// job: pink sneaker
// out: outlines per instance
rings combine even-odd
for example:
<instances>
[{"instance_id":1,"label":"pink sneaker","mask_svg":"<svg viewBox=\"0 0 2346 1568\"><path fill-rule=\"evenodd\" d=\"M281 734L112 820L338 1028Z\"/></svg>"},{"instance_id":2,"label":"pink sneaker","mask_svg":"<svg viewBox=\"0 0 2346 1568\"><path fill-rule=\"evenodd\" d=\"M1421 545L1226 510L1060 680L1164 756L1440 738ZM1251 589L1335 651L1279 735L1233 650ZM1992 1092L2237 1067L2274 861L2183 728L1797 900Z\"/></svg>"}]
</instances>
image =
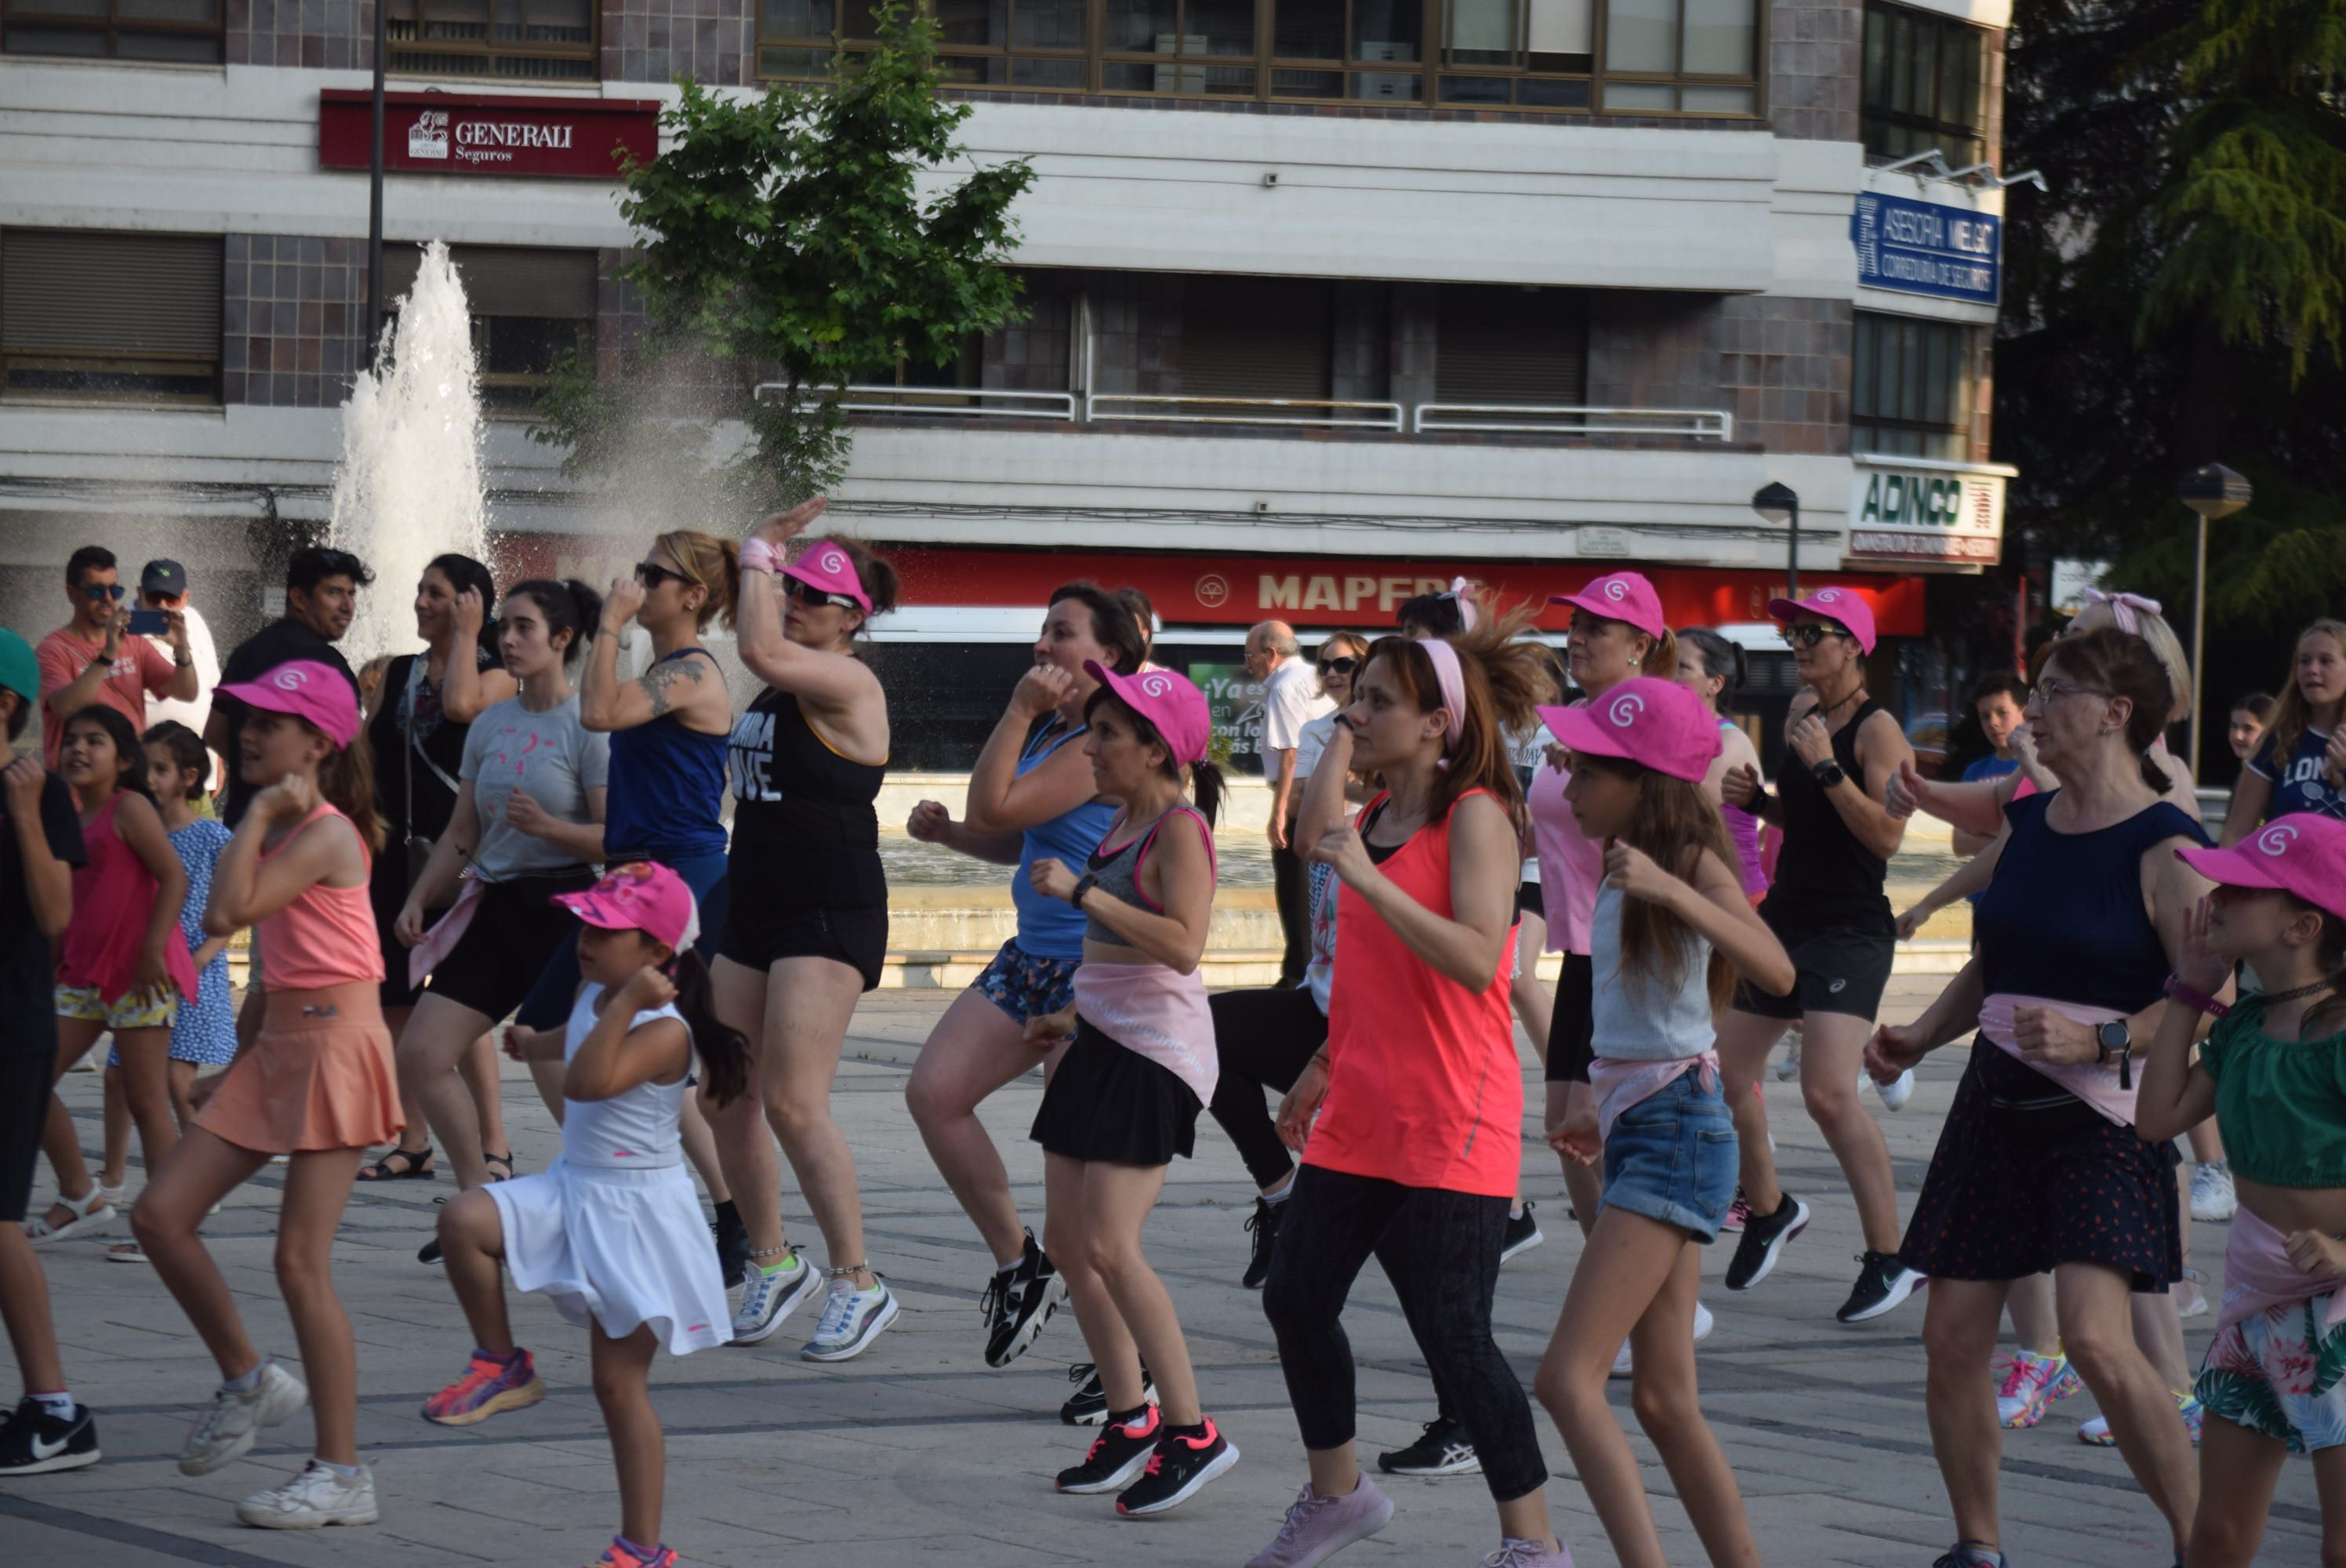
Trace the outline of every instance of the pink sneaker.
<instances>
[{"instance_id":1,"label":"pink sneaker","mask_svg":"<svg viewBox=\"0 0 2346 1568\"><path fill-rule=\"evenodd\" d=\"M1998 1393L1998 1411L2001 1426L2010 1430L2025 1430L2038 1425L2050 1403L2076 1389L2078 1380L2063 1355L2040 1356L2023 1349L2007 1360ZM2065 1385L2060 1395L2052 1392L2056 1382Z\"/></svg>"},{"instance_id":2,"label":"pink sneaker","mask_svg":"<svg viewBox=\"0 0 2346 1568\"><path fill-rule=\"evenodd\" d=\"M1318 1497L1307 1482L1290 1509L1275 1539L1248 1562L1246 1568L1314 1568L1344 1548L1381 1531L1392 1516L1392 1504L1364 1471L1352 1494L1333 1497Z\"/></svg>"},{"instance_id":3,"label":"pink sneaker","mask_svg":"<svg viewBox=\"0 0 2346 1568\"><path fill-rule=\"evenodd\" d=\"M650 1557L640 1556L633 1550L616 1540L588 1568L681 1568L681 1560L673 1549L659 1546Z\"/></svg>"},{"instance_id":4,"label":"pink sneaker","mask_svg":"<svg viewBox=\"0 0 2346 1568\"><path fill-rule=\"evenodd\" d=\"M455 1426L474 1425L500 1411L525 1408L543 1400L546 1390L535 1370L534 1359L527 1350L518 1350L509 1364L475 1351L463 1378L428 1398L422 1410L425 1418L438 1424Z\"/></svg>"}]
</instances>

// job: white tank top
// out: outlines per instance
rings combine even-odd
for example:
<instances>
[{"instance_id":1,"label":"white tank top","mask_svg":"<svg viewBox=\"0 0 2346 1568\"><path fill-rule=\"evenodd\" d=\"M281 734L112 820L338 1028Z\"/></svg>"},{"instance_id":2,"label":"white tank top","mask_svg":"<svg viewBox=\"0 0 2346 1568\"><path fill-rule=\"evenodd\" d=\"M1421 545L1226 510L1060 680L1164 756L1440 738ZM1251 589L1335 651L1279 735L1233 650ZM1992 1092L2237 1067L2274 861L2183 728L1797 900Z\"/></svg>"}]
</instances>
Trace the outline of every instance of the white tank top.
<instances>
[{"instance_id":1,"label":"white tank top","mask_svg":"<svg viewBox=\"0 0 2346 1568\"><path fill-rule=\"evenodd\" d=\"M1707 980L1711 944L1688 933L1688 961L1675 987L1659 975L1648 976L1643 987L1631 984L1620 975L1621 917L1626 897L1607 879L1597 890L1591 932L1593 1052L1596 1056L1617 1060L1670 1061L1698 1057L1714 1047L1715 1031Z\"/></svg>"},{"instance_id":2,"label":"white tank top","mask_svg":"<svg viewBox=\"0 0 2346 1568\"><path fill-rule=\"evenodd\" d=\"M689 1075L666 1086L648 1081L607 1100L585 1101L565 1098L564 1156L573 1166L622 1169L649 1169L680 1164L679 1120L684 1095L691 1091ZM592 983L583 986L566 1024L565 1062L574 1058L598 1020L596 1006L605 988ZM659 1018L682 1019L673 1003L636 1013L629 1031Z\"/></svg>"}]
</instances>

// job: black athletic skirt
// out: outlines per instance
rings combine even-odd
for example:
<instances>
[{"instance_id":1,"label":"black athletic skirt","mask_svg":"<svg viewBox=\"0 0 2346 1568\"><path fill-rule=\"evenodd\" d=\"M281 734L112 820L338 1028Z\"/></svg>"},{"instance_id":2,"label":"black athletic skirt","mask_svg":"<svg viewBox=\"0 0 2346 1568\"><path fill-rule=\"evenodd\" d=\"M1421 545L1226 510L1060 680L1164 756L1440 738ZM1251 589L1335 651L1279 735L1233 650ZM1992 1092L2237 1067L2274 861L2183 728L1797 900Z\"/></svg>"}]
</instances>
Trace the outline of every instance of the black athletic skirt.
<instances>
[{"instance_id":1,"label":"black athletic skirt","mask_svg":"<svg viewBox=\"0 0 2346 1568\"><path fill-rule=\"evenodd\" d=\"M1047 1152L1075 1159L1147 1166L1168 1166L1174 1156L1191 1156L1200 1102L1188 1084L1169 1069L1120 1044L1079 1015L1077 1033L1049 1082L1029 1136Z\"/></svg>"}]
</instances>

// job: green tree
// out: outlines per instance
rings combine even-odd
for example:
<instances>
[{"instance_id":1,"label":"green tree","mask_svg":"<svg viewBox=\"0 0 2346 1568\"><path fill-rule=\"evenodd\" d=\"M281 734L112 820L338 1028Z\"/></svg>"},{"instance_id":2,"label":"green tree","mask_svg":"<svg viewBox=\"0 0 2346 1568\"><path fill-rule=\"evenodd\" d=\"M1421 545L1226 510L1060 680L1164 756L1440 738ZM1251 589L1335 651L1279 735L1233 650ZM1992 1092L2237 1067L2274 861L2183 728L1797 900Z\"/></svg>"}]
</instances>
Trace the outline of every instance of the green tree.
<instances>
[{"instance_id":1,"label":"green tree","mask_svg":"<svg viewBox=\"0 0 2346 1568\"><path fill-rule=\"evenodd\" d=\"M698 438L735 498L747 508L780 505L834 486L843 473L852 440L839 406L841 387L905 360L946 364L968 338L1022 319L1017 278L1005 268L1017 234L1009 209L1035 177L1025 159L975 167L923 199L949 165L970 162L955 134L972 109L938 100L934 20L892 3L876 10L876 46L839 56L827 88L770 91L757 100L720 97L685 79L680 101L662 117L674 145L653 160L630 167L622 212L638 235L639 253L623 274L641 296L648 328L626 374L598 378L582 358L566 368L542 402L535 437L568 447L565 472L582 479L608 474L639 449L648 427L670 447ZM717 452L709 440L728 420L746 423L750 439L735 452Z\"/></svg>"}]
</instances>

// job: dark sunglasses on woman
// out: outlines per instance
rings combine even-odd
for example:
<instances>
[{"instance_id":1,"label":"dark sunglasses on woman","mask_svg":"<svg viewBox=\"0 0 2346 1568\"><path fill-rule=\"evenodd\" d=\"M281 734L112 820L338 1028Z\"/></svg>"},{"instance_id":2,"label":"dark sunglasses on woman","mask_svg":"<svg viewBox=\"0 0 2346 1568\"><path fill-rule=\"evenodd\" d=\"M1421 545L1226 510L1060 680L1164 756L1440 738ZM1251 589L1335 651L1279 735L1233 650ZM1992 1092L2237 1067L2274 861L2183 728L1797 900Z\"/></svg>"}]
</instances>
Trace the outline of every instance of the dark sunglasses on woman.
<instances>
[{"instance_id":1,"label":"dark sunglasses on woman","mask_svg":"<svg viewBox=\"0 0 2346 1568\"><path fill-rule=\"evenodd\" d=\"M663 583L672 580L681 585L689 585L692 580L685 575L648 561L636 564L634 574L637 582L649 591L657 590Z\"/></svg>"},{"instance_id":2,"label":"dark sunglasses on woman","mask_svg":"<svg viewBox=\"0 0 2346 1568\"><path fill-rule=\"evenodd\" d=\"M1787 646L1799 649L1812 649L1828 636L1847 636L1847 633L1841 628L1811 623L1786 627L1782 634L1782 640Z\"/></svg>"},{"instance_id":3,"label":"dark sunglasses on woman","mask_svg":"<svg viewBox=\"0 0 2346 1568\"><path fill-rule=\"evenodd\" d=\"M1340 657L1320 660L1317 667L1323 676L1331 673L1351 675L1358 668L1359 660L1352 657Z\"/></svg>"},{"instance_id":4,"label":"dark sunglasses on woman","mask_svg":"<svg viewBox=\"0 0 2346 1568\"><path fill-rule=\"evenodd\" d=\"M845 609L861 607L856 601L846 596L818 589L796 578L785 576L782 581L785 596L809 606L831 606Z\"/></svg>"}]
</instances>

